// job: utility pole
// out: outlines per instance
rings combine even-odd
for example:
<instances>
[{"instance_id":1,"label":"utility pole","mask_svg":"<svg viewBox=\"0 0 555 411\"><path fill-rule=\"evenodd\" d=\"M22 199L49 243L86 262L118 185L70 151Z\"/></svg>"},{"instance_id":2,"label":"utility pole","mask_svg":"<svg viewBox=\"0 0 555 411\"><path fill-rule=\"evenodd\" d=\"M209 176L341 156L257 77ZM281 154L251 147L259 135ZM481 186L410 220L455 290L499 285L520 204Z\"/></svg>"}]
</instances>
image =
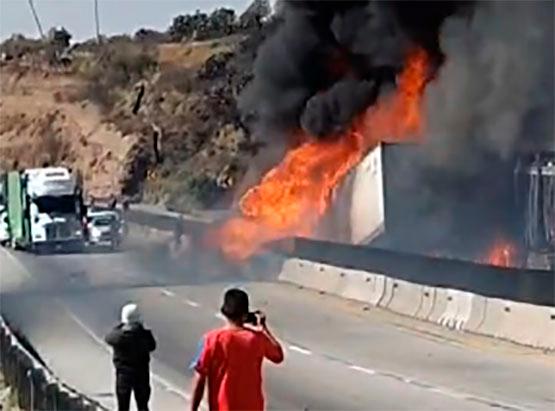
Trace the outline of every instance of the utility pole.
<instances>
[{"instance_id":1,"label":"utility pole","mask_svg":"<svg viewBox=\"0 0 555 411\"><path fill-rule=\"evenodd\" d=\"M36 24L40 35L43 40L45 39L44 33L42 27L37 13L33 3L33 0L28 0L29 5L34 18Z\"/></svg>"},{"instance_id":2,"label":"utility pole","mask_svg":"<svg viewBox=\"0 0 555 411\"><path fill-rule=\"evenodd\" d=\"M102 43L101 42L100 31L99 17L98 6L98 0L94 0L94 7L95 23L96 35L98 44Z\"/></svg>"}]
</instances>

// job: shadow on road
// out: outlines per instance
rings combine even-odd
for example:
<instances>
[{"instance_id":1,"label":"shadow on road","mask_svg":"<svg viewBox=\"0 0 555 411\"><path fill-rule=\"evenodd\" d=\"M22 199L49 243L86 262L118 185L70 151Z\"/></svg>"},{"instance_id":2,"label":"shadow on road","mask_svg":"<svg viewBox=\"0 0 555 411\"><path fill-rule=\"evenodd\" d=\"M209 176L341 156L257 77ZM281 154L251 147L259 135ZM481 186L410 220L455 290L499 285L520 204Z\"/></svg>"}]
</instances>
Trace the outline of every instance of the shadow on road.
<instances>
[{"instance_id":1,"label":"shadow on road","mask_svg":"<svg viewBox=\"0 0 555 411\"><path fill-rule=\"evenodd\" d=\"M72 253L41 255L36 255L25 253L14 253L15 257L28 274L25 287L1 293L5 297L12 295L41 295L45 297L74 293L92 292L96 290L117 289L125 289L189 285L205 285L216 282L231 281L249 282L254 281L274 281L279 273L284 259L278 255L269 253L257 256L248 261L239 263L227 261L220 255L212 250L201 249L189 250L185 253L176 256L166 244L130 244L119 252L106 252L94 250L90 252L79 254Z\"/></svg>"}]
</instances>

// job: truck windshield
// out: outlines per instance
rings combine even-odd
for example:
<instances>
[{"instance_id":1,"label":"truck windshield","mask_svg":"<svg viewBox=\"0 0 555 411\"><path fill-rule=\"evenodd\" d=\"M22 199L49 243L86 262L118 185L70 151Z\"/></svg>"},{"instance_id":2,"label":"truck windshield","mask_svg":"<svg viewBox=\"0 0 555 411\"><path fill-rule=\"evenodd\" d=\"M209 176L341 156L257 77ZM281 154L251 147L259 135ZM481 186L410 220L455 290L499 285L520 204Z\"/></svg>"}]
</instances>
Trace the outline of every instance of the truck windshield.
<instances>
[{"instance_id":1,"label":"truck windshield","mask_svg":"<svg viewBox=\"0 0 555 411\"><path fill-rule=\"evenodd\" d=\"M108 226L112 224L113 220L113 218L109 217L98 217L93 220L93 225L96 226Z\"/></svg>"},{"instance_id":2,"label":"truck windshield","mask_svg":"<svg viewBox=\"0 0 555 411\"><path fill-rule=\"evenodd\" d=\"M75 195L66 195L64 196L44 196L33 199L34 204L37 206L40 213L45 213L50 214L54 213L65 214L71 214L75 213L77 208L76 205L77 200Z\"/></svg>"}]
</instances>

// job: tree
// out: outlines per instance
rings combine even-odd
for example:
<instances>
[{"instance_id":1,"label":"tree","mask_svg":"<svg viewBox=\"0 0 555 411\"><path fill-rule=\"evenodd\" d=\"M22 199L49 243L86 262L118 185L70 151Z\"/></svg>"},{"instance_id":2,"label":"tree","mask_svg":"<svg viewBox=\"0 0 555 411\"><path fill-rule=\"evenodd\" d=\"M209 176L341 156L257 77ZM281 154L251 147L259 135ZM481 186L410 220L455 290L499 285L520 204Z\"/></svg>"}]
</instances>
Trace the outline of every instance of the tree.
<instances>
[{"instance_id":1,"label":"tree","mask_svg":"<svg viewBox=\"0 0 555 411\"><path fill-rule=\"evenodd\" d=\"M195 37L198 32L202 31L207 24L208 20L208 16L198 10L192 15L180 15L174 18L172 24L169 29L168 33L173 41L181 41L184 39Z\"/></svg>"},{"instance_id":2,"label":"tree","mask_svg":"<svg viewBox=\"0 0 555 411\"><path fill-rule=\"evenodd\" d=\"M66 48L70 45L70 41L73 36L63 27L59 26L57 27L52 27L48 32L48 39L50 43L54 45L57 49L62 50Z\"/></svg>"},{"instance_id":3,"label":"tree","mask_svg":"<svg viewBox=\"0 0 555 411\"><path fill-rule=\"evenodd\" d=\"M236 16L234 10L225 8L219 8L209 15L198 10L194 14L180 15L175 17L168 31L170 38L174 41L181 41L185 39L206 39L228 35L234 31L236 26Z\"/></svg>"}]
</instances>

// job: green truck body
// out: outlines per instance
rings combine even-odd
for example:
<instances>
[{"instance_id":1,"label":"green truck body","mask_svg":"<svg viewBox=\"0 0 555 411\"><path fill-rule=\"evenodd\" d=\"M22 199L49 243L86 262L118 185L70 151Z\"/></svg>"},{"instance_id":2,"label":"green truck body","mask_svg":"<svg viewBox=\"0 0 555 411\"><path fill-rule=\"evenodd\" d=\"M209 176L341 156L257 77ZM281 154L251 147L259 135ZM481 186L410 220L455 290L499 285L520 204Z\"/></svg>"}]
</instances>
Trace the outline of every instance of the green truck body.
<instances>
[{"instance_id":1,"label":"green truck body","mask_svg":"<svg viewBox=\"0 0 555 411\"><path fill-rule=\"evenodd\" d=\"M16 171L12 171L7 174L5 188L6 186L6 202L8 218L8 224L11 242L13 246L25 247L30 243L29 222L25 221L26 209L26 198L22 179L20 173Z\"/></svg>"}]
</instances>

